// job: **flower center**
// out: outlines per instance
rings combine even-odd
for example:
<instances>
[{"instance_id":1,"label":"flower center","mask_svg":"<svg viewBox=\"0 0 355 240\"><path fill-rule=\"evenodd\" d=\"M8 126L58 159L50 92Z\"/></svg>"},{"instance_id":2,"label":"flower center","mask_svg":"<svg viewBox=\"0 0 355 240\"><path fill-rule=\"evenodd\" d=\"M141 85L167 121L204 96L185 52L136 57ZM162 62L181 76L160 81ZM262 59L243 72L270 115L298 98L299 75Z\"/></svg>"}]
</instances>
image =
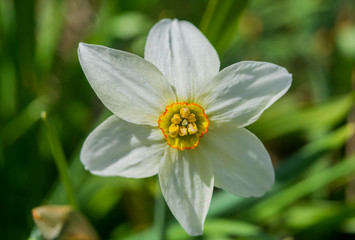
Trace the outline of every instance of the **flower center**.
<instances>
[{"instance_id":1,"label":"flower center","mask_svg":"<svg viewBox=\"0 0 355 240\"><path fill-rule=\"evenodd\" d=\"M174 148L181 150L187 149L191 149L195 148L198 144L201 138L207 131L209 123L207 116L206 116L203 108L197 104L182 102L174 103L166 107L165 111L160 117L158 123L160 129L162 130L163 134L167 140L168 145Z\"/></svg>"}]
</instances>

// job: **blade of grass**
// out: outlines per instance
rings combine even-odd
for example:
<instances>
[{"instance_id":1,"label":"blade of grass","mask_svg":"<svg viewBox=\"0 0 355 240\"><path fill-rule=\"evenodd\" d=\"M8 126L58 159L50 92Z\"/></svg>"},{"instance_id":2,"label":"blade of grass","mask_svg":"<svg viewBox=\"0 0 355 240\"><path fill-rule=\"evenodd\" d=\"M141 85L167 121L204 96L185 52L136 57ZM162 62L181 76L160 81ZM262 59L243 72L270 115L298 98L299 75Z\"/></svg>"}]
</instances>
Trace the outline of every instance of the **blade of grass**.
<instances>
[{"instance_id":1,"label":"blade of grass","mask_svg":"<svg viewBox=\"0 0 355 240\"><path fill-rule=\"evenodd\" d=\"M6 58L3 54L4 63L0 61L0 107L1 119L7 119L11 117L15 113L16 109L17 86L16 77L16 73L14 65L10 58Z\"/></svg>"},{"instance_id":2,"label":"blade of grass","mask_svg":"<svg viewBox=\"0 0 355 240\"><path fill-rule=\"evenodd\" d=\"M36 48L35 55L36 65L39 69L40 74L48 74L50 68L55 56L56 46L60 38L60 36L64 18L64 11L66 3L65 1L45 1L37 7L40 8L36 17L37 24L36 39Z\"/></svg>"},{"instance_id":3,"label":"blade of grass","mask_svg":"<svg viewBox=\"0 0 355 240\"><path fill-rule=\"evenodd\" d=\"M217 4L218 0L210 0L208 3L208 4L201 20L200 27L200 31L201 29L202 33L206 34L207 30L213 15L215 9Z\"/></svg>"},{"instance_id":4,"label":"blade of grass","mask_svg":"<svg viewBox=\"0 0 355 240\"><path fill-rule=\"evenodd\" d=\"M325 239L329 236L340 227L346 223L346 220L350 219L354 216L355 212L355 205L349 206L344 206L340 205L339 207L326 212L316 221L312 224L308 226L297 231L294 238L301 239L315 239L315 235L319 239Z\"/></svg>"}]
</instances>

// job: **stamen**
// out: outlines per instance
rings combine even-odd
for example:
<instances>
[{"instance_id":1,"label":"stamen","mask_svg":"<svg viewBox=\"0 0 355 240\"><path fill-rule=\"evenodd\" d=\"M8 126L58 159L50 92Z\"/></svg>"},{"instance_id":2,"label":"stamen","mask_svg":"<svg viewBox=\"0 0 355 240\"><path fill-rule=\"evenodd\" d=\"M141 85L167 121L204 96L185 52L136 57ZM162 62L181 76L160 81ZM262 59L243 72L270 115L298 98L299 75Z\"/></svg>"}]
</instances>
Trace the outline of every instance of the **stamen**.
<instances>
[{"instance_id":1,"label":"stamen","mask_svg":"<svg viewBox=\"0 0 355 240\"><path fill-rule=\"evenodd\" d=\"M197 128L196 124L194 123L189 123L188 126L188 131L190 135L191 133L191 135L196 133L198 129Z\"/></svg>"},{"instance_id":2,"label":"stamen","mask_svg":"<svg viewBox=\"0 0 355 240\"><path fill-rule=\"evenodd\" d=\"M169 128L169 135L172 137L176 137L178 135L179 131L179 125L173 124L171 124Z\"/></svg>"},{"instance_id":3,"label":"stamen","mask_svg":"<svg viewBox=\"0 0 355 240\"><path fill-rule=\"evenodd\" d=\"M172 123L175 124L180 124L182 120L179 114L174 114L173 118L171 120Z\"/></svg>"},{"instance_id":4,"label":"stamen","mask_svg":"<svg viewBox=\"0 0 355 240\"><path fill-rule=\"evenodd\" d=\"M186 127L185 126L181 126L179 129L179 136L183 136L187 135L188 132Z\"/></svg>"},{"instance_id":5,"label":"stamen","mask_svg":"<svg viewBox=\"0 0 355 240\"><path fill-rule=\"evenodd\" d=\"M181 108L180 110L180 114L182 118L188 118L188 117L190 113L190 112L189 108Z\"/></svg>"},{"instance_id":6,"label":"stamen","mask_svg":"<svg viewBox=\"0 0 355 240\"><path fill-rule=\"evenodd\" d=\"M191 113L188 117L188 119L187 117L188 122L193 123L191 122L196 122L196 119L195 114Z\"/></svg>"}]
</instances>

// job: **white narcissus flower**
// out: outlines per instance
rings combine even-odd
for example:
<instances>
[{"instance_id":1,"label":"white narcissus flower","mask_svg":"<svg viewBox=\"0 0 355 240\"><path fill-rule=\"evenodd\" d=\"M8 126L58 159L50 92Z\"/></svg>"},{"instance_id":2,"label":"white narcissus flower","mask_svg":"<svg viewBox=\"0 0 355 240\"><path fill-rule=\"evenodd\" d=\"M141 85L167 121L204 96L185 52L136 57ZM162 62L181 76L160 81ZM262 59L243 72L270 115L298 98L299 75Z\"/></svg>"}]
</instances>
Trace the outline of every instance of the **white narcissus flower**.
<instances>
[{"instance_id":1,"label":"white narcissus flower","mask_svg":"<svg viewBox=\"0 0 355 240\"><path fill-rule=\"evenodd\" d=\"M261 196L274 184L274 172L268 153L258 138L244 128L258 119L263 112L290 88L292 77L285 69L271 63L247 61L234 64L219 72L220 61L214 48L198 29L189 22L164 19L157 23L150 31L145 48L145 58L121 51L101 46L80 43L78 51L80 63L89 82L99 98L113 114L100 125L86 138L81 153L81 161L91 173L103 176L119 176L131 178L143 178L158 174L162 193L171 211L189 235L202 235L204 222L209 208L214 185L233 194L244 197Z\"/></svg>"}]
</instances>

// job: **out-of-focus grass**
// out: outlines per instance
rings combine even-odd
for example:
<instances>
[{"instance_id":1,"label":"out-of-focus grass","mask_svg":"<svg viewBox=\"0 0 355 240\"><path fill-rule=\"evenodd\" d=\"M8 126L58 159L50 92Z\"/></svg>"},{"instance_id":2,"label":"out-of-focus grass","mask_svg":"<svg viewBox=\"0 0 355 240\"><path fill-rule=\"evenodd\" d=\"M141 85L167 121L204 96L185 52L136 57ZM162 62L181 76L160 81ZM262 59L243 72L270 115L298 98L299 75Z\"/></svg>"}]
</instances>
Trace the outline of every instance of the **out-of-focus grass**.
<instances>
[{"instance_id":1,"label":"out-of-focus grass","mask_svg":"<svg viewBox=\"0 0 355 240\"><path fill-rule=\"evenodd\" d=\"M57 138L63 150L62 155L67 157L67 174L75 193L79 208L93 223L103 239L158 239L165 234L168 240L189 238L163 204L155 178L136 180L120 178L105 178L94 176L85 171L78 157L82 143L91 130L111 114L104 109L87 82L78 62L76 51L79 41L105 45L143 56L146 35L155 22L164 17L185 19L200 27L218 51L223 67L242 60L255 60L272 62L285 67L293 74L293 85L285 97L268 109L256 123L249 127L263 141L270 153L275 166L277 180L272 190L262 198L243 199L218 190L214 194L202 239L351 239L355 237L354 182L355 167L354 156L354 118L350 113L354 111L355 41L355 4L352 0L326 1L219 0L177 1L149 0L121 1L80 0L74 1L46 0L2 0L0 4L0 153L1 210L0 239L25 239L33 232L32 239L38 239L31 216L31 209L41 204L68 204L67 193L58 173L47 135L49 129L40 121L40 113L46 110L50 120L51 136Z\"/></svg>"}]
</instances>

